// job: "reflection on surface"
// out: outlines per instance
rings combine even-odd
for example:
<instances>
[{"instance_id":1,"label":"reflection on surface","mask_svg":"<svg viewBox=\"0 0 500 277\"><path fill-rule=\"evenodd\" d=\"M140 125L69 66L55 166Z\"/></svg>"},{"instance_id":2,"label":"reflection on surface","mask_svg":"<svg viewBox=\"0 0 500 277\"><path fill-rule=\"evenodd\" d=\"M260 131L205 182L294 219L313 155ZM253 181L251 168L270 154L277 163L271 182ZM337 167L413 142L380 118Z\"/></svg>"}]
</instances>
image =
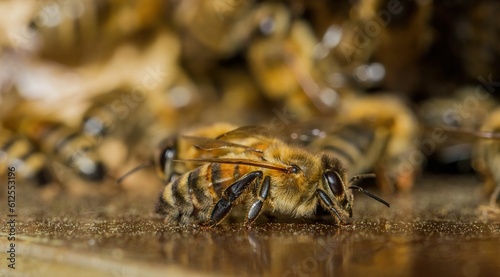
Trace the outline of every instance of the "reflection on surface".
<instances>
[{"instance_id":1,"label":"reflection on surface","mask_svg":"<svg viewBox=\"0 0 500 277\"><path fill-rule=\"evenodd\" d=\"M193 233L161 233L159 240L161 247L161 254L167 263L177 264L203 271L219 272L232 275L255 276L289 276L309 274L332 275L340 272L342 265L349 256L349 244L344 242L345 238L340 236L340 229L328 225L282 224L266 224L249 230L244 225L227 225L215 230L198 230Z\"/></svg>"},{"instance_id":2,"label":"reflection on surface","mask_svg":"<svg viewBox=\"0 0 500 277\"><path fill-rule=\"evenodd\" d=\"M385 276L407 276L415 274L437 275L450 274L457 276L478 276L500 270L500 262L497 258L500 252L497 246L500 224L475 223L454 225L448 222L426 222L402 223L389 227L386 222L363 221L340 229L333 226L316 224L265 224L256 228L248 229L242 225L228 225L216 230L208 230L199 229L177 233L163 232L159 237L162 258L166 263L179 265L202 272L209 272L243 276L358 276L378 274ZM474 253L481 253L481 258Z\"/></svg>"},{"instance_id":3,"label":"reflection on surface","mask_svg":"<svg viewBox=\"0 0 500 277\"><path fill-rule=\"evenodd\" d=\"M454 186L463 180L455 179L439 182L434 180L406 196L390 196L386 198L391 204L390 210L372 200L356 194L353 218L351 224L340 228L330 224L327 217L323 223L301 221L290 223L258 223L248 229L243 223L222 224L216 228L204 228L197 226L170 226L151 216L152 202L123 200L105 203L93 200L75 202L71 199L45 207L30 198L30 193L36 191L19 187L19 195L26 196L19 201L20 212L17 233L21 250L49 264L56 262L64 265L77 264L84 268L98 268L105 264L113 276L172 276L165 273L177 268L202 276L324 276L496 276L500 269L500 218L483 218L476 210L480 200L480 186ZM37 245L63 250L67 254L51 256L42 251L34 251ZM0 228L0 248L8 242L2 235L8 232L8 225L2 224ZM137 271L136 275L130 273L131 268ZM72 273L63 276L78 276ZM186 273L178 276L190 276Z\"/></svg>"}]
</instances>

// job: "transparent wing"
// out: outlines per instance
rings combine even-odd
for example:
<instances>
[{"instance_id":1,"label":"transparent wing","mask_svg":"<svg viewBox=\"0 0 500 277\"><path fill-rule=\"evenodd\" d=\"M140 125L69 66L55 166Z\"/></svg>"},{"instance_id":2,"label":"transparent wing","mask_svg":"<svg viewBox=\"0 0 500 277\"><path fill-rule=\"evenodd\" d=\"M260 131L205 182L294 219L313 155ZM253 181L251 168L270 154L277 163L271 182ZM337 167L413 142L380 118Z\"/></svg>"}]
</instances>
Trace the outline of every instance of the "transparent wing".
<instances>
[{"instance_id":1,"label":"transparent wing","mask_svg":"<svg viewBox=\"0 0 500 277\"><path fill-rule=\"evenodd\" d=\"M198 159L189 159L177 160L175 161L182 162L207 163L233 164L237 164L253 166L259 167L290 173L294 171L294 166L289 166L257 160L237 158L200 158Z\"/></svg>"},{"instance_id":2,"label":"transparent wing","mask_svg":"<svg viewBox=\"0 0 500 277\"><path fill-rule=\"evenodd\" d=\"M262 153L262 150L257 149L244 145L228 141L209 138L192 136L182 136L182 138L193 143L195 147L201 150L207 151L211 151L228 148L239 148L259 153Z\"/></svg>"}]
</instances>

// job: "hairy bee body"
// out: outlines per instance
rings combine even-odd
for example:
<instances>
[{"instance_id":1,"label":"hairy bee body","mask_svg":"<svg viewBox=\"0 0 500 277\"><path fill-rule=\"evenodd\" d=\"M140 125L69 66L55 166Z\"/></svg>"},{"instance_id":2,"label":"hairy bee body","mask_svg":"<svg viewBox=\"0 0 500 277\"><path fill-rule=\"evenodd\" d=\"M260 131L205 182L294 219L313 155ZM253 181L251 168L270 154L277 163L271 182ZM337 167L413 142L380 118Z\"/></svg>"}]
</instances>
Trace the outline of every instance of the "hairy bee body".
<instances>
[{"instance_id":1,"label":"hairy bee body","mask_svg":"<svg viewBox=\"0 0 500 277\"><path fill-rule=\"evenodd\" d=\"M159 215L164 216L166 222L175 223L207 223L211 225L215 225L222 221L229 212L233 205L243 205L248 208L247 223L253 222L262 211L271 212L277 212L292 217L312 217L319 206L330 212L342 222L344 218L352 215L351 207L353 199L352 192L348 190L346 178L346 170L339 160L327 155L315 154L304 149L288 145L281 141L276 140L264 149L262 153L251 153L229 154L218 159L214 159L181 176L168 184L160 194L155 211ZM275 168L269 167L272 163Z\"/></svg>"},{"instance_id":2,"label":"hairy bee body","mask_svg":"<svg viewBox=\"0 0 500 277\"><path fill-rule=\"evenodd\" d=\"M20 123L18 129L20 133L24 134L37 144L41 151L52 157L56 160L66 165L75 173L86 180L91 181L100 181L104 179L106 170L98 155L94 150L94 143L93 139L82 134L68 126L62 123L57 122L33 119L26 119Z\"/></svg>"},{"instance_id":3,"label":"hairy bee body","mask_svg":"<svg viewBox=\"0 0 500 277\"><path fill-rule=\"evenodd\" d=\"M40 152L35 147L28 139L22 136L16 135L7 130L0 128L0 163L2 166L0 169L0 174L3 174L4 169L11 166L15 167L17 172L19 172L21 178L32 181L41 186L49 184L52 180L52 175L49 168L46 156Z\"/></svg>"}]
</instances>

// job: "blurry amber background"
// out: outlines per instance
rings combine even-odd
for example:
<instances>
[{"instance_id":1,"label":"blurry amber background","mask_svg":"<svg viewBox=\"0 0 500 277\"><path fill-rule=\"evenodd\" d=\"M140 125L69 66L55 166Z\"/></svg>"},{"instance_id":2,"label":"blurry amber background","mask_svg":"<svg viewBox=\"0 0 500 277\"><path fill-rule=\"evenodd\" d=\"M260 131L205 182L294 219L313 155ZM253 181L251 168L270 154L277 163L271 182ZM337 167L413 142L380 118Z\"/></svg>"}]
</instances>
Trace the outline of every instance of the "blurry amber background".
<instances>
[{"instance_id":1,"label":"blurry amber background","mask_svg":"<svg viewBox=\"0 0 500 277\"><path fill-rule=\"evenodd\" d=\"M357 204L354 224L346 229L334 229L320 225L262 225L252 232L239 225L208 231L165 227L149 214L162 184L152 169L131 176L120 186L113 185L117 178L151 157L162 138L194 126L225 121L241 125L259 124L279 128L292 123L337 116L349 100L368 95L388 94L406 104L422 125L478 129L497 104L499 38L500 22L497 17L500 7L497 1L433 0L317 0L249 1L241 0L126 0L49 0L31 1L0 0L0 136L25 135L25 120L42 119L60 123L85 137L101 158L107 173L98 185L81 178L46 151L41 151L55 176L53 185L41 189L28 181L20 181L20 212L25 221L20 226L21 277L34 273L32 268L40 268L43 276L67 276L68 272L85 276L88 267L105 276L138 276L148 268L152 277L167 271L182 276L186 267L213 274L269 276L301 274L318 275L364 275L378 273L388 276L412 276L418 273L470 276L493 276L498 270L498 218L484 217L475 210L484 201L483 182L472 177L442 176L417 184L415 193L403 197L387 196L394 205L390 213L362 201ZM431 152L426 165L430 170L457 174L474 172L470 157L476 139L450 136L448 141ZM329 250L325 259L315 256L325 245ZM87 120L97 113L104 122ZM76 202L66 199L66 194L80 200ZM36 145L43 139L30 139Z\"/></svg>"}]
</instances>

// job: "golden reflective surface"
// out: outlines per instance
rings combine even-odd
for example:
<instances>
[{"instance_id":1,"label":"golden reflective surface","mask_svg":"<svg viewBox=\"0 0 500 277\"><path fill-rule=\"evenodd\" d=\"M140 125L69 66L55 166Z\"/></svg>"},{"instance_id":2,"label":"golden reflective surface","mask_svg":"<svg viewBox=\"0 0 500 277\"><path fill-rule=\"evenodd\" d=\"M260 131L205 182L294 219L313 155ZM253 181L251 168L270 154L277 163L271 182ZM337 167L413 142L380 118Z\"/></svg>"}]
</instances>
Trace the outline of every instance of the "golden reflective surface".
<instances>
[{"instance_id":1,"label":"golden reflective surface","mask_svg":"<svg viewBox=\"0 0 500 277\"><path fill-rule=\"evenodd\" d=\"M20 276L83 276L88 273L94 276L207 276L215 275L246 276L494 276L500 272L500 219L492 215L487 216L476 208L481 198L480 183L472 177L456 176L434 176L422 180L414 193L408 196L399 195L387 197L391 204L389 209L357 193L352 222L340 228L329 224L329 217L313 222L302 221L258 223L249 228L238 222L229 222L212 229L196 226L168 226L151 215L152 201L122 198L82 200L71 204L64 200L54 201L51 207L37 203L33 190L19 189L19 195L27 196L20 199L17 236L18 268L13 272ZM2 266L2 274L9 277L12 272ZM2 234L0 245L5 249L7 241ZM6 225L2 224L2 233L8 232Z\"/></svg>"}]
</instances>

